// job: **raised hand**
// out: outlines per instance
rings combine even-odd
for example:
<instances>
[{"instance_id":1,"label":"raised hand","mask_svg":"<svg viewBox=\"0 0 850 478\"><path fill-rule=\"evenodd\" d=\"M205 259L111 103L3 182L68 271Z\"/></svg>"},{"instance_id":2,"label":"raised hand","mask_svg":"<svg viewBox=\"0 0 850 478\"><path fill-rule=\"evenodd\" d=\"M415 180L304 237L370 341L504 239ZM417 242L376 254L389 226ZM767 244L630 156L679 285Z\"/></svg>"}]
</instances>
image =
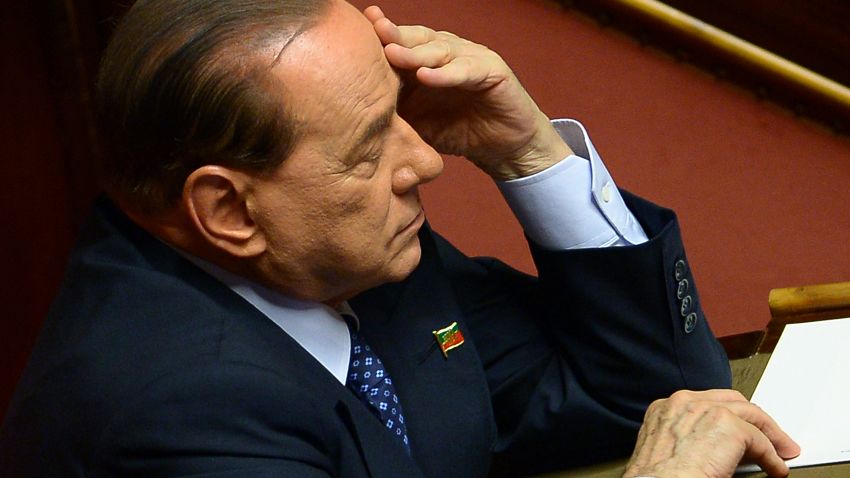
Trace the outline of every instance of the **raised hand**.
<instances>
[{"instance_id":1,"label":"raised hand","mask_svg":"<svg viewBox=\"0 0 850 478\"><path fill-rule=\"evenodd\" d=\"M756 463L771 477L788 476L789 470L783 459L793 458L800 453L800 448L769 416L739 393L731 390L712 390L703 392L679 391L667 399L656 401L648 408L634 452L626 468L624 478L647 476L658 478L727 478L732 476L741 461Z\"/></svg>"},{"instance_id":2,"label":"raised hand","mask_svg":"<svg viewBox=\"0 0 850 478\"><path fill-rule=\"evenodd\" d=\"M364 11L384 46L385 54L390 64L400 72L405 83L398 109L401 116L412 125L421 136L439 152L465 156L496 179L511 179L525 176L544 170L572 153L499 55L484 46L469 41L448 32L438 32L423 26L395 26L378 7L372 6Z\"/></svg>"}]
</instances>

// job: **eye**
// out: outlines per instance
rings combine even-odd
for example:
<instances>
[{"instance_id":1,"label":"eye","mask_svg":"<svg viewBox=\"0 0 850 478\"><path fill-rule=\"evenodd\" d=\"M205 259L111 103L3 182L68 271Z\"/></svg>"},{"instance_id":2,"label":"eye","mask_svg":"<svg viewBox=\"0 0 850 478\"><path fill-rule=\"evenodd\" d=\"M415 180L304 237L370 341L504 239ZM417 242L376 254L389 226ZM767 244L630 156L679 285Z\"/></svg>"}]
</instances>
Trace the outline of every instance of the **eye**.
<instances>
[{"instance_id":1,"label":"eye","mask_svg":"<svg viewBox=\"0 0 850 478\"><path fill-rule=\"evenodd\" d=\"M371 178L375 173L383 153L383 149L375 147L377 148L371 148L362 155L352 167L351 170L352 175L362 177Z\"/></svg>"}]
</instances>

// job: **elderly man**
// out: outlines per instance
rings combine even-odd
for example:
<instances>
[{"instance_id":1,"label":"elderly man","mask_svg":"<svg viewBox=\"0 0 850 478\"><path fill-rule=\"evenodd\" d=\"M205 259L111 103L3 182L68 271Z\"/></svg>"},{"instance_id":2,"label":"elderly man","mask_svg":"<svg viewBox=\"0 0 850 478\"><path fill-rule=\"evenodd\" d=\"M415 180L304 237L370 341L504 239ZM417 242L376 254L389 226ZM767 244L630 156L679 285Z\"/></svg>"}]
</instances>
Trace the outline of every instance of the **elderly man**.
<instances>
[{"instance_id":1,"label":"elderly man","mask_svg":"<svg viewBox=\"0 0 850 478\"><path fill-rule=\"evenodd\" d=\"M579 123L548 121L496 53L448 33L395 25L375 6L362 13L340 0L139 0L118 28L101 66L99 93L105 133L114 151L102 169L109 200L100 200L70 262L67 276L3 425L0 470L4 476L211 476L384 477L517 475L625 455L632 448L647 405L680 389L728 387L728 364L705 322L673 214L617 190ZM796 454L796 446L771 420L732 391L677 392L651 406L626 476L725 476L746 456L777 475L787 471L780 457ZM442 172L441 153L462 154L497 181L527 232L541 277L526 277L491 259L469 259L428 228L416 188Z\"/></svg>"}]
</instances>

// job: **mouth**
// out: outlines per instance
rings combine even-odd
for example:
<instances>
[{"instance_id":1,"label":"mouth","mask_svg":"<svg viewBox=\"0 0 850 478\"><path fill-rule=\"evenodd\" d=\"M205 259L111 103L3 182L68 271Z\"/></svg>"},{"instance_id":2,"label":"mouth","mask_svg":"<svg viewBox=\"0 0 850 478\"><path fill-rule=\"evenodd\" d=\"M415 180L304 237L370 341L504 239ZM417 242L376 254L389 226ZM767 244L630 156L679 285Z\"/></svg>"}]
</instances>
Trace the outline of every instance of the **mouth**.
<instances>
[{"instance_id":1,"label":"mouth","mask_svg":"<svg viewBox=\"0 0 850 478\"><path fill-rule=\"evenodd\" d=\"M424 223L425 218L425 214L424 209L420 209L419 213L405 226L398 232L398 235L402 235L411 232L415 234L421 227Z\"/></svg>"}]
</instances>

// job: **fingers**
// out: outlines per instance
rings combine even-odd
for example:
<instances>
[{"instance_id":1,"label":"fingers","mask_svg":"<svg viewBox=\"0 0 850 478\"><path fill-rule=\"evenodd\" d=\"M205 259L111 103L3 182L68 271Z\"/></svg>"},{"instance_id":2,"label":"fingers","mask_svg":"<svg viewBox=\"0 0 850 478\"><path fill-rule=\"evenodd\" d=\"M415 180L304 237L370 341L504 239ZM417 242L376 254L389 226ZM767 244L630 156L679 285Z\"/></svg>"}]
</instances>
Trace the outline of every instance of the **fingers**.
<instances>
[{"instance_id":1,"label":"fingers","mask_svg":"<svg viewBox=\"0 0 850 478\"><path fill-rule=\"evenodd\" d=\"M512 74L507 66L498 55L485 47L444 32L435 32L429 29L430 33L421 33L432 40L411 46L394 43L385 46L385 54L388 60L394 67L405 70L416 71L417 78L422 84L433 87L459 87L471 90L480 90L488 88L510 77ZM407 27L403 27L399 31L406 32ZM425 31L417 28L421 32Z\"/></svg>"},{"instance_id":2,"label":"fingers","mask_svg":"<svg viewBox=\"0 0 850 478\"><path fill-rule=\"evenodd\" d=\"M769 440L778 455L786 459L794 458L800 454L800 447L770 416L757 406L750 403L744 404L737 404L728 408L736 415L759 430L761 434Z\"/></svg>"},{"instance_id":3,"label":"fingers","mask_svg":"<svg viewBox=\"0 0 850 478\"><path fill-rule=\"evenodd\" d=\"M435 40L411 48L392 43L385 47L385 52L388 58L395 67L405 69L413 69L421 67L436 68L448 64L453 60L463 56L456 43L442 40Z\"/></svg>"},{"instance_id":4,"label":"fingers","mask_svg":"<svg viewBox=\"0 0 850 478\"><path fill-rule=\"evenodd\" d=\"M412 68L424 66L434 68L448 63L454 59L466 56L485 58L489 56L496 57L497 55L485 47L461 38L448 32L438 32L424 26L403 26L399 27L386 20L376 24L376 31L383 40L392 40L385 42L385 51L391 56L395 66L402 68Z\"/></svg>"},{"instance_id":5,"label":"fingers","mask_svg":"<svg viewBox=\"0 0 850 478\"><path fill-rule=\"evenodd\" d=\"M688 406L697 409L723 406L741 419L754 426L771 441L779 455L786 459L796 457L800 452L800 447L769 415L756 405L751 403L741 394L734 390L709 390L700 392L680 391L673 394L669 400L679 400L688 402Z\"/></svg>"},{"instance_id":6,"label":"fingers","mask_svg":"<svg viewBox=\"0 0 850 478\"><path fill-rule=\"evenodd\" d=\"M459 87L472 90L487 88L509 76L511 72L498 55L487 48L459 37L449 32L439 31L420 25L398 26L391 22L378 7L374 6L364 9L364 14L372 23L378 37L385 46L385 55L392 66L402 70L415 71L417 79L424 85L434 87Z\"/></svg>"},{"instance_id":7,"label":"fingers","mask_svg":"<svg viewBox=\"0 0 850 478\"><path fill-rule=\"evenodd\" d=\"M382 10L376 6L370 6L362 12L372 24L375 31L383 45L394 43L398 43L402 41L401 33L398 27L386 17Z\"/></svg>"},{"instance_id":8,"label":"fingers","mask_svg":"<svg viewBox=\"0 0 850 478\"><path fill-rule=\"evenodd\" d=\"M404 70L415 71L417 79L424 85L432 87L458 87L470 90L478 90L485 89L506 78L504 71L486 59L469 56L460 56L455 53L450 45L440 42L435 42L412 49L407 49L394 44L388 45L385 49L386 55L391 64L397 68Z\"/></svg>"},{"instance_id":9,"label":"fingers","mask_svg":"<svg viewBox=\"0 0 850 478\"><path fill-rule=\"evenodd\" d=\"M789 468L785 461L778 454L773 442L756 428L750 425L750 429L745 432L747 440L746 445L746 451L743 457L745 461L752 462L758 464L765 473L771 477L786 477L789 473Z\"/></svg>"},{"instance_id":10,"label":"fingers","mask_svg":"<svg viewBox=\"0 0 850 478\"><path fill-rule=\"evenodd\" d=\"M373 5L364 9L363 13L369 21L374 24L377 20L381 18L385 18L385 16L381 9L377 5Z\"/></svg>"},{"instance_id":11,"label":"fingers","mask_svg":"<svg viewBox=\"0 0 850 478\"><path fill-rule=\"evenodd\" d=\"M758 407L750 403L739 393L727 390L712 390L704 392L681 391L673 394L670 398L654 402L648 409L630 465L630 470L680 470L692 468L696 471L710 469L715 471L705 476L729 476L742 459L756 463L770 476L787 476L788 467L783 458L791 458L800 453L799 446L782 430L774 420Z\"/></svg>"},{"instance_id":12,"label":"fingers","mask_svg":"<svg viewBox=\"0 0 850 478\"><path fill-rule=\"evenodd\" d=\"M475 67L469 58L464 57L454 60L447 64L435 69L421 67L417 72L417 78L422 84L433 87L458 87L470 90L484 90L499 81L504 77L492 75L486 70Z\"/></svg>"},{"instance_id":13,"label":"fingers","mask_svg":"<svg viewBox=\"0 0 850 478\"><path fill-rule=\"evenodd\" d=\"M380 8L376 6L370 6L362 12L372 24L379 38L384 45L395 44L410 48L432 41L436 36L436 32L429 28L422 26L408 26L400 27L396 25L388 19Z\"/></svg>"},{"instance_id":14,"label":"fingers","mask_svg":"<svg viewBox=\"0 0 850 478\"><path fill-rule=\"evenodd\" d=\"M731 404L723 405L718 402L716 406L711 406L693 426L693 433L698 434L722 436L725 444L718 443L714 445L714 450L720 450L725 446L732 445L728 453L737 459L731 462L734 468L741 460L757 463L770 477L782 477L787 475L789 471L787 464L777 452L775 444L771 439L761 431L760 427L747 419L756 417L757 423L761 423L766 419L773 422L766 414L751 404L738 402Z\"/></svg>"},{"instance_id":15,"label":"fingers","mask_svg":"<svg viewBox=\"0 0 850 478\"><path fill-rule=\"evenodd\" d=\"M440 37L446 37L459 38L450 32L437 32L430 28L420 25L397 26L391 21L386 16L378 6L371 6L364 10L364 14L372 24L384 44L395 43L405 47L411 48L428 43Z\"/></svg>"}]
</instances>

